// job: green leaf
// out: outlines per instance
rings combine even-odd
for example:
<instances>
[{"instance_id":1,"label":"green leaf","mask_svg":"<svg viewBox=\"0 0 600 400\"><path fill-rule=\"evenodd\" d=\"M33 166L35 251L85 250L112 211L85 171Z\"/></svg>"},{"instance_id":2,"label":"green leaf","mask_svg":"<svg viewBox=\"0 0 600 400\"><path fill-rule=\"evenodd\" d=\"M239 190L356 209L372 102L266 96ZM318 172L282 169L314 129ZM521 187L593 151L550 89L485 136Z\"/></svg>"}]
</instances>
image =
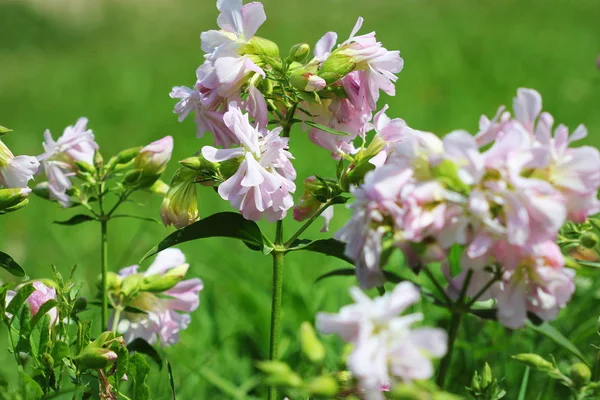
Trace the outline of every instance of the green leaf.
<instances>
[{"instance_id":1,"label":"green leaf","mask_svg":"<svg viewBox=\"0 0 600 400\"><path fill-rule=\"evenodd\" d=\"M527 323L527 327L538 333L542 334L552 340L557 344L577 357L587 365L590 366L589 362L585 358L579 349L567 338L559 331L551 325L547 323L542 324L537 326L532 323L528 321Z\"/></svg>"},{"instance_id":2,"label":"green leaf","mask_svg":"<svg viewBox=\"0 0 600 400\"><path fill-rule=\"evenodd\" d=\"M319 253L335 257L354 265L354 261L344 255L345 248L346 244L336 239L330 238L332 239L322 239L313 241L300 239L294 242L288 251L292 251L305 250Z\"/></svg>"},{"instance_id":3,"label":"green leaf","mask_svg":"<svg viewBox=\"0 0 600 400\"><path fill-rule=\"evenodd\" d=\"M75 345L75 351L77 356L90 342L91 338L91 321L82 321L78 322L77 331L77 335Z\"/></svg>"},{"instance_id":4,"label":"green leaf","mask_svg":"<svg viewBox=\"0 0 600 400\"><path fill-rule=\"evenodd\" d=\"M160 223L156 218L152 218L139 216L131 215L119 214L121 215L114 215L110 218L129 218L136 219L149 222Z\"/></svg>"},{"instance_id":5,"label":"green leaf","mask_svg":"<svg viewBox=\"0 0 600 400\"><path fill-rule=\"evenodd\" d=\"M182 243L199 239L214 237L227 237L241 240L250 248L257 251L263 251L264 246L268 244L265 239L259 227L255 222L247 220L240 214L232 212L221 212L198 221L175 232L168 236L156 246L147 252L142 261L159 252L165 249L176 245Z\"/></svg>"},{"instance_id":6,"label":"green leaf","mask_svg":"<svg viewBox=\"0 0 600 400\"><path fill-rule=\"evenodd\" d=\"M19 320L19 339L16 347L17 351L29 354L31 351L31 347L30 338L32 330L31 321L31 312L28 304L25 304L21 309Z\"/></svg>"},{"instance_id":7,"label":"green leaf","mask_svg":"<svg viewBox=\"0 0 600 400\"><path fill-rule=\"evenodd\" d=\"M122 341L114 340L109 348L116 353L118 357L116 363L117 368L115 376L115 382L118 388L118 386L127 371L129 359L129 352L127 348Z\"/></svg>"},{"instance_id":8,"label":"green leaf","mask_svg":"<svg viewBox=\"0 0 600 400\"><path fill-rule=\"evenodd\" d=\"M573 259L574 261L583 266L594 268L600 268L600 263L596 262L588 261L587 260Z\"/></svg>"},{"instance_id":9,"label":"green leaf","mask_svg":"<svg viewBox=\"0 0 600 400\"><path fill-rule=\"evenodd\" d=\"M320 276L315 280L315 283L319 282L327 278L333 277L346 276L355 276L356 271L354 270L356 269L347 268L349 269L339 269L331 271Z\"/></svg>"},{"instance_id":10,"label":"green leaf","mask_svg":"<svg viewBox=\"0 0 600 400\"><path fill-rule=\"evenodd\" d=\"M25 276L25 272L23 268L9 255L5 253L0 251L0 267L6 270L13 275L17 277L21 277L21 278Z\"/></svg>"},{"instance_id":11,"label":"green leaf","mask_svg":"<svg viewBox=\"0 0 600 400\"><path fill-rule=\"evenodd\" d=\"M85 214L78 214L65 221L54 221L53 223L61 225L77 225L86 222L91 221L95 221L96 219L95 217Z\"/></svg>"},{"instance_id":12,"label":"green leaf","mask_svg":"<svg viewBox=\"0 0 600 400\"><path fill-rule=\"evenodd\" d=\"M24 400L38 400L43 397L44 393L41 387L38 383L22 370L22 367L19 367L19 372L21 379L22 391L24 395Z\"/></svg>"},{"instance_id":13,"label":"green leaf","mask_svg":"<svg viewBox=\"0 0 600 400\"><path fill-rule=\"evenodd\" d=\"M22 287L16 294L7 307L6 310L9 314L16 315L23 305L27 299L35 290L32 284L27 284Z\"/></svg>"},{"instance_id":14,"label":"green leaf","mask_svg":"<svg viewBox=\"0 0 600 400\"><path fill-rule=\"evenodd\" d=\"M148 356L162 369L162 359L156 349L145 340L140 338L138 338L133 341L126 346L130 352L135 352L144 354Z\"/></svg>"},{"instance_id":15,"label":"green leaf","mask_svg":"<svg viewBox=\"0 0 600 400\"><path fill-rule=\"evenodd\" d=\"M38 354L42 354L48 351L48 347L50 339L50 316L45 315L42 321L42 324L37 326L35 329L40 331L39 340L38 344L32 342L32 346L38 348Z\"/></svg>"},{"instance_id":16,"label":"green leaf","mask_svg":"<svg viewBox=\"0 0 600 400\"><path fill-rule=\"evenodd\" d=\"M132 399L135 400L146 400L150 399L150 391L146 382L149 372L149 365L140 353L135 353L129 358L128 369L128 376L132 381L133 390Z\"/></svg>"},{"instance_id":17,"label":"green leaf","mask_svg":"<svg viewBox=\"0 0 600 400\"><path fill-rule=\"evenodd\" d=\"M40 307L37 313L33 317L31 321L32 327L34 327L39 321L41 319L53 308L57 307L58 306L58 302L54 299L50 299L40 306Z\"/></svg>"},{"instance_id":18,"label":"green leaf","mask_svg":"<svg viewBox=\"0 0 600 400\"><path fill-rule=\"evenodd\" d=\"M170 387L172 395L173 400L176 400L176 392L175 387L174 380L171 363L167 360L166 361L168 371Z\"/></svg>"},{"instance_id":19,"label":"green leaf","mask_svg":"<svg viewBox=\"0 0 600 400\"><path fill-rule=\"evenodd\" d=\"M528 384L530 371L530 367L528 366L527 366L524 373L521 384L518 396L518 400L524 400L526 399L526 395Z\"/></svg>"},{"instance_id":20,"label":"green leaf","mask_svg":"<svg viewBox=\"0 0 600 400\"><path fill-rule=\"evenodd\" d=\"M70 356L71 354L70 349L68 344L62 341L58 340L57 340L54 345L51 352L52 358L54 359L55 365L57 365L65 358Z\"/></svg>"},{"instance_id":21,"label":"green leaf","mask_svg":"<svg viewBox=\"0 0 600 400\"><path fill-rule=\"evenodd\" d=\"M350 136L349 134L338 130L333 129L327 126L310 121L301 121L303 122L311 127L315 128L334 135L341 136Z\"/></svg>"}]
</instances>

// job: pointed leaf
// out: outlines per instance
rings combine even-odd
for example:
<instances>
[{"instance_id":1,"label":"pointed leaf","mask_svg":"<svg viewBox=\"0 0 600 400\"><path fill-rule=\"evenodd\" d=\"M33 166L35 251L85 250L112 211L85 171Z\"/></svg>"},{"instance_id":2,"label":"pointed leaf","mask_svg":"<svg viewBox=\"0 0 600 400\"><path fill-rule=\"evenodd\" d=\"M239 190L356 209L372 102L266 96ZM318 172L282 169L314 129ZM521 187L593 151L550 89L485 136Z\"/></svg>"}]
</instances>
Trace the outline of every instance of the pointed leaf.
<instances>
[{"instance_id":1,"label":"pointed leaf","mask_svg":"<svg viewBox=\"0 0 600 400\"><path fill-rule=\"evenodd\" d=\"M7 307L6 312L13 315L16 315L23 305L27 299L35 290L32 284L26 284L22 288L18 290L15 296L11 301Z\"/></svg>"},{"instance_id":2,"label":"pointed leaf","mask_svg":"<svg viewBox=\"0 0 600 400\"><path fill-rule=\"evenodd\" d=\"M126 215L122 214L124 215L114 215L110 218L129 218L136 219L149 222L159 223L159 221L155 218L144 217L140 216L132 215Z\"/></svg>"},{"instance_id":3,"label":"pointed leaf","mask_svg":"<svg viewBox=\"0 0 600 400\"><path fill-rule=\"evenodd\" d=\"M97 219L94 217L89 215L83 214L78 214L65 221L54 221L53 223L61 225L77 225L86 222L90 221L94 221Z\"/></svg>"},{"instance_id":4,"label":"pointed leaf","mask_svg":"<svg viewBox=\"0 0 600 400\"><path fill-rule=\"evenodd\" d=\"M9 255L5 253L0 251L0 267L6 270L13 275L17 277L24 277L25 273L24 269Z\"/></svg>"},{"instance_id":5,"label":"pointed leaf","mask_svg":"<svg viewBox=\"0 0 600 400\"><path fill-rule=\"evenodd\" d=\"M350 136L349 134L338 130L333 129L327 126L310 121L301 121L303 122L311 127L315 128L334 135L341 136Z\"/></svg>"},{"instance_id":6,"label":"pointed leaf","mask_svg":"<svg viewBox=\"0 0 600 400\"><path fill-rule=\"evenodd\" d=\"M150 399L150 391L146 382L149 372L149 365L140 353L135 353L129 358L128 369L128 377L132 380L133 391L132 400L146 400Z\"/></svg>"},{"instance_id":7,"label":"pointed leaf","mask_svg":"<svg viewBox=\"0 0 600 400\"><path fill-rule=\"evenodd\" d=\"M36 346L32 343L38 350L38 354L42 354L48 351L48 347L50 339L50 317L46 314L43 319L41 324L36 327L40 332L39 341Z\"/></svg>"},{"instance_id":8,"label":"pointed leaf","mask_svg":"<svg viewBox=\"0 0 600 400\"><path fill-rule=\"evenodd\" d=\"M140 338L138 338L133 341L126 346L130 352L135 352L144 354L148 356L155 362L156 362L159 367L162 368L162 358L154 347L145 340Z\"/></svg>"},{"instance_id":9,"label":"pointed leaf","mask_svg":"<svg viewBox=\"0 0 600 400\"><path fill-rule=\"evenodd\" d=\"M33 317L31 321L32 327L34 327L51 309L56 307L58 306L58 302L54 299L50 299L40 306L40 307L37 313Z\"/></svg>"},{"instance_id":10,"label":"pointed leaf","mask_svg":"<svg viewBox=\"0 0 600 400\"><path fill-rule=\"evenodd\" d=\"M168 236L156 246L151 249L142 259L142 261L163 250L181 243L199 239L214 237L227 237L241 240L250 248L257 251L262 251L265 244L261 230L255 222L247 220L240 214L231 212L221 212L198 221L175 232Z\"/></svg>"},{"instance_id":11,"label":"pointed leaf","mask_svg":"<svg viewBox=\"0 0 600 400\"><path fill-rule=\"evenodd\" d=\"M341 276L355 276L356 271L354 270L356 269L347 268L349 269L339 269L331 271L320 276L315 280L315 283L319 282L327 278Z\"/></svg>"},{"instance_id":12,"label":"pointed leaf","mask_svg":"<svg viewBox=\"0 0 600 400\"><path fill-rule=\"evenodd\" d=\"M5 135L10 132L12 132L12 129L7 128L3 126L0 126L0 137L1 137Z\"/></svg>"},{"instance_id":13,"label":"pointed leaf","mask_svg":"<svg viewBox=\"0 0 600 400\"><path fill-rule=\"evenodd\" d=\"M528 321L527 326L534 331L543 335L554 341L557 344L577 357L587 365L590 366L589 362L586 359L579 349L567 338L559 331L551 325L547 323L542 324L537 326L532 323Z\"/></svg>"},{"instance_id":14,"label":"pointed leaf","mask_svg":"<svg viewBox=\"0 0 600 400\"><path fill-rule=\"evenodd\" d=\"M54 360L56 366L57 365L65 358L70 356L70 349L68 344L62 341L58 340L59 341L56 341L52 349L51 355Z\"/></svg>"},{"instance_id":15,"label":"pointed leaf","mask_svg":"<svg viewBox=\"0 0 600 400\"><path fill-rule=\"evenodd\" d=\"M335 257L354 265L354 261L347 257L344 253L346 244L336 239L330 238L332 239L324 239L312 241L308 240L298 240L292 244L288 251L292 251L305 250L319 253Z\"/></svg>"},{"instance_id":16,"label":"pointed leaf","mask_svg":"<svg viewBox=\"0 0 600 400\"><path fill-rule=\"evenodd\" d=\"M175 400L176 400L176 393L174 381L172 368L171 364L167 359L166 362L168 370L170 387L172 395L172 399Z\"/></svg>"}]
</instances>

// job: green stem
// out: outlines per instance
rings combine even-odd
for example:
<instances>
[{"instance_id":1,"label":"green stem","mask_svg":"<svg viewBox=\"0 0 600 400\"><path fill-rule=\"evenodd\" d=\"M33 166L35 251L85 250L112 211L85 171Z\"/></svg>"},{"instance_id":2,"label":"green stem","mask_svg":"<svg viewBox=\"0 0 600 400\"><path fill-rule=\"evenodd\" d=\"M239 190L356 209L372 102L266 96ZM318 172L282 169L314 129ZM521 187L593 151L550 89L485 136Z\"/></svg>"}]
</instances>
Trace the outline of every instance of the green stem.
<instances>
[{"instance_id":1,"label":"green stem","mask_svg":"<svg viewBox=\"0 0 600 400\"><path fill-rule=\"evenodd\" d=\"M473 272L472 270L468 270L465 280L458 299L451 307L451 317L448 329L448 340L447 353L442 359L439 366L436 382L439 387L443 389L445 386L446 375L451 364L455 342L457 338L458 333L464 310L465 312L465 300L472 276Z\"/></svg>"},{"instance_id":2,"label":"green stem","mask_svg":"<svg viewBox=\"0 0 600 400\"><path fill-rule=\"evenodd\" d=\"M298 237L313 223L331 204L331 200L329 200L318 210L308 219L306 223L305 223L291 236L289 240L285 242L284 247L289 248Z\"/></svg>"},{"instance_id":3,"label":"green stem","mask_svg":"<svg viewBox=\"0 0 600 400\"><path fill-rule=\"evenodd\" d=\"M106 331L108 328L108 284L107 280L108 268L108 246L107 231L108 219L102 218L100 222L101 224L101 259L102 289L102 331Z\"/></svg>"},{"instance_id":4,"label":"green stem","mask_svg":"<svg viewBox=\"0 0 600 400\"><path fill-rule=\"evenodd\" d=\"M447 306L450 306L452 303L451 299L449 298L444 289L427 266L424 266L422 270L427 276L437 289L439 291L442 296L443 300Z\"/></svg>"},{"instance_id":5,"label":"green stem","mask_svg":"<svg viewBox=\"0 0 600 400\"><path fill-rule=\"evenodd\" d=\"M119 323L120 317L122 311L121 307L115 307L115 309L112 324L112 331L116 336L117 332L117 328Z\"/></svg>"},{"instance_id":6,"label":"green stem","mask_svg":"<svg viewBox=\"0 0 600 400\"><path fill-rule=\"evenodd\" d=\"M269 360L277 360L281 333L281 312L282 306L283 282L284 252L276 249L272 252L273 262L272 300L271 311L270 345ZM277 221L277 232L275 242L276 247L282 246L282 238L283 234L282 221ZM277 398L277 392L275 386L268 386L268 400L274 400Z\"/></svg>"}]
</instances>

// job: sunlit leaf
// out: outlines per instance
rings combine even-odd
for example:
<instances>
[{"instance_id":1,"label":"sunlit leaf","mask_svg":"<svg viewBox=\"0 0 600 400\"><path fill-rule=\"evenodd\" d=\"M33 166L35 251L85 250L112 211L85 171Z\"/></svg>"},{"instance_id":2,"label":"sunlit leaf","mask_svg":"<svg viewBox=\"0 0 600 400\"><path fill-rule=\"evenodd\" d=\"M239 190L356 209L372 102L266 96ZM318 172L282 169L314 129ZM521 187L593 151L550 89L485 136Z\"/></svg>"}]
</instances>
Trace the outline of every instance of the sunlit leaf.
<instances>
[{"instance_id":1,"label":"sunlit leaf","mask_svg":"<svg viewBox=\"0 0 600 400\"><path fill-rule=\"evenodd\" d=\"M537 326L532 323L528 321L527 326L534 331L543 335L554 341L557 344L574 355L590 367L589 363L579 349L567 338L559 331L551 325L547 323L542 324Z\"/></svg>"},{"instance_id":2,"label":"sunlit leaf","mask_svg":"<svg viewBox=\"0 0 600 400\"><path fill-rule=\"evenodd\" d=\"M288 251L294 251L305 250L319 253L335 257L354 265L354 262L344 254L346 244L336 239L330 238L332 239L324 239L312 241L308 240L298 240L294 242Z\"/></svg>"},{"instance_id":3,"label":"sunlit leaf","mask_svg":"<svg viewBox=\"0 0 600 400\"><path fill-rule=\"evenodd\" d=\"M9 255L5 253L0 251L0 267L6 270L13 275L17 277L24 277L25 273L24 269Z\"/></svg>"},{"instance_id":4,"label":"sunlit leaf","mask_svg":"<svg viewBox=\"0 0 600 400\"><path fill-rule=\"evenodd\" d=\"M114 215L110 218L129 218L136 219L149 222L160 223L160 221L159 220L155 218L145 217L133 215L126 215L122 214L124 215Z\"/></svg>"},{"instance_id":5,"label":"sunlit leaf","mask_svg":"<svg viewBox=\"0 0 600 400\"><path fill-rule=\"evenodd\" d=\"M240 214L231 212L222 212L210 216L198 221L175 232L168 236L157 245L147 252L142 261L167 248L186 242L201 239L215 237L227 237L241 240L245 244L250 248L257 251L263 251L265 245L267 244L261 230L255 222L247 220Z\"/></svg>"},{"instance_id":6,"label":"sunlit leaf","mask_svg":"<svg viewBox=\"0 0 600 400\"><path fill-rule=\"evenodd\" d=\"M310 121L301 121L303 122L311 127L315 128L334 135L341 136L349 136L349 134L338 130L333 129L325 125L320 124Z\"/></svg>"}]
</instances>

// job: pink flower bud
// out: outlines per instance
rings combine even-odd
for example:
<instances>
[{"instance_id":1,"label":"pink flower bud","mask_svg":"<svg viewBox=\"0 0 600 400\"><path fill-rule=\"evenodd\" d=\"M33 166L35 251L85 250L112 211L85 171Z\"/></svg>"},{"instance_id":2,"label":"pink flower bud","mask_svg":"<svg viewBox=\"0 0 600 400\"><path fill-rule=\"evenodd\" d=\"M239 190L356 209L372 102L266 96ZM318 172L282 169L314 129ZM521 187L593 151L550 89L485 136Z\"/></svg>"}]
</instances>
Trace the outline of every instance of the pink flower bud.
<instances>
[{"instance_id":1,"label":"pink flower bud","mask_svg":"<svg viewBox=\"0 0 600 400\"><path fill-rule=\"evenodd\" d=\"M55 289L47 286L43 283L39 281L35 281L31 284L36 290L28 297L26 301L30 308L31 314L32 317L36 315L43 304L50 300L56 300L57 298ZM58 320L58 311L56 307L54 307L46 313L50 318L50 325L53 326ZM6 295L6 304L8 305L13 298L15 297L16 293L15 291L8 291Z\"/></svg>"},{"instance_id":2,"label":"pink flower bud","mask_svg":"<svg viewBox=\"0 0 600 400\"><path fill-rule=\"evenodd\" d=\"M151 143L141 149L134 162L137 169L142 170L145 175L160 175L165 169L169 160L170 160L173 148L173 139L170 135Z\"/></svg>"}]
</instances>

